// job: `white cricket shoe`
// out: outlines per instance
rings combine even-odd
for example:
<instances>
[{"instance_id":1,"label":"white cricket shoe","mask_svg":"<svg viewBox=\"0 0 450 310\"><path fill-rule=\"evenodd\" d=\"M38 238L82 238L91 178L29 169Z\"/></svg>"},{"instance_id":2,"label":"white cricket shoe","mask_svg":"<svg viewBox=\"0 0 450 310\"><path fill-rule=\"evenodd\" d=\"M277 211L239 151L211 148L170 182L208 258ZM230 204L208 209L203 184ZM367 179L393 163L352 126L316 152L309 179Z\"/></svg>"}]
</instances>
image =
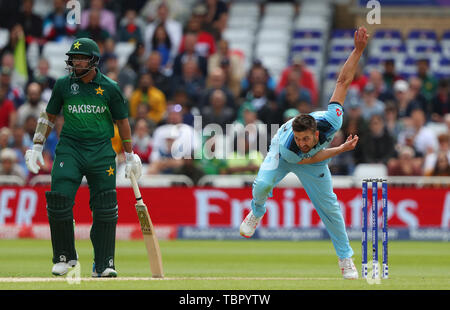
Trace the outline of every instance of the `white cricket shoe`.
<instances>
[{"instance_id":1,"label":"white cricket shoe","mask_svg":"<svg viewBox=\"0 0 450 310\"><path fill-rule=\"evenodd\" d=\"M241 236L248 238L250 238L254 233L258 224L261 221L262 217L258 217L254 216L253 212L251 210L250 212L243 221L240 226L240 232Z\"/></svg>"},{"instance_id":2,"label":"white cricket shoe","mask_svg":"<svg viewBox=\"0 0 450 310\"><path fill-rule=\"evenodd\" d=\"M95 268L95 262L93 265L92 277L96 278L101 277L117 277L117 271L112 268L109 267L105 269L102 273L98 273Z\"/></svg>"},{"instance_id":3,"label":"white cricket shoe","mask_svg":"<svg viewBox=\"0 0 450 310\"><path fill-rule=\"evenodd\" d=\"M345 258L343 259L339 259L339 266L342 272L344 279L358 279L358 272L353 262L352 258Z\"/></svg>"},{"instance_id":4,"label":"white cricket shoe","mask_svg":"<svg viewBox=\"0 0 450 310\"><path fill-rule=\"evenodd\" d=\"M53 265L52 270L52 274L56 276L61 276L66 274L69 270L71 268L75 266L76 266L77 261L76 260L72 260L68 262L70 263L62 262L60 262Z\"/></svg>"}]
</instances>

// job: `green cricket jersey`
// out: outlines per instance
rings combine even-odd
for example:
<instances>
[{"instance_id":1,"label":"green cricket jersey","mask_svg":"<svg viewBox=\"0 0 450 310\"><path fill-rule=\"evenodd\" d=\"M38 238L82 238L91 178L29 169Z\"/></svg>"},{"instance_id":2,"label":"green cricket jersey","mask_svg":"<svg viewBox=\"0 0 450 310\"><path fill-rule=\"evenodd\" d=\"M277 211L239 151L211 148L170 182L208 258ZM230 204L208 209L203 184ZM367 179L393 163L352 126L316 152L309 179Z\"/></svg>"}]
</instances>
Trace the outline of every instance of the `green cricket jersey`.
<instances>
[{"instance_id":1,"label":"green cricket jersey","mask_svg":"<svg viewBox=\"0 0 450 310\"><path fill-rule=\"evenodd\" d=\"M114 127L113 120L118 120L128 118L128 108L126 100L123 96L116 82L107 77L96 69L97 73L95 77L91 82L85 83L71 74L58 79L53 89L52 94L46 109L46 113L58 115L62 108L65 121L61 133L61 137L66 137L89 144L110 139L114 136Z\"/></svg>"}]
</instances>

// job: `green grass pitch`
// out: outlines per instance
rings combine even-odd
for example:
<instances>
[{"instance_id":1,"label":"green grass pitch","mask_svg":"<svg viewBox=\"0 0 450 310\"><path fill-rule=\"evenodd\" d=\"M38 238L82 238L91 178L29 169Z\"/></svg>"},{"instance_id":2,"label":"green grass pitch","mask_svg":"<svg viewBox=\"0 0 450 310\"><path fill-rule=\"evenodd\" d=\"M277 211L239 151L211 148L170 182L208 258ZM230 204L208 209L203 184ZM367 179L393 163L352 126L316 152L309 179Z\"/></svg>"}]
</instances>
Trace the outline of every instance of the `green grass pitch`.
<instances>
[{"instance_id":1,"label":"green grass pitch","mask_svg":"<svg viewBox=\"0 0 450 310\"><path fill-rule=\"evenodd\" d=\"M364 279L352 280L344 280L340 274L334 250L330 241L302 241L298 242L282 241L244 240L234 241L197 241L181 240L160 242L166 279L150 279L150 270L143 241L118 241L116 248L116 267L119 274L118 279L98 280L91 279L92 257L92 247L90 242L86 240L75 242L79 256L81 280L79 284L69 284L65 278L51 276L51 244L49 240L22 240L0 240L0 289L51 289L74 290L84 289L177 290L320 290L328 289L337 290L395 290L399 289L442 290L450 290L450 247L448 242L431 242L393 241L389 243L389 257L390 279L382 279L378 285ZM354 261L360 273L361 243L354 240L351 244L355 252Z\"/></svg>"}]
</instances>

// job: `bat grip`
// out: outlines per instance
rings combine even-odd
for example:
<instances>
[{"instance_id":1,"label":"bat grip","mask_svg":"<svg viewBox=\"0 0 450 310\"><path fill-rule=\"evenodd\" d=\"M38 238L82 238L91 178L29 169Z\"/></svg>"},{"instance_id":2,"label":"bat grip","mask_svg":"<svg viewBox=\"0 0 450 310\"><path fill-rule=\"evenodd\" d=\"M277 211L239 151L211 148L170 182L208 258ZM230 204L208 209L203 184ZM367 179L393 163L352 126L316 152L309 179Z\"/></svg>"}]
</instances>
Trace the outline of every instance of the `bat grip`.
<instances>
[{"instance_id":1,"label":"bat grip","mask_svg":"<svg viewBox=\"0 0 450 310\"><path fill-rule=\"evenodd\" d=\"M135 195L136 201L142 200L142 197L137 183L136 179L134 175L135 174L131 172L130 174L130 178L133 190Z\"/></svg>"}]
</instances>

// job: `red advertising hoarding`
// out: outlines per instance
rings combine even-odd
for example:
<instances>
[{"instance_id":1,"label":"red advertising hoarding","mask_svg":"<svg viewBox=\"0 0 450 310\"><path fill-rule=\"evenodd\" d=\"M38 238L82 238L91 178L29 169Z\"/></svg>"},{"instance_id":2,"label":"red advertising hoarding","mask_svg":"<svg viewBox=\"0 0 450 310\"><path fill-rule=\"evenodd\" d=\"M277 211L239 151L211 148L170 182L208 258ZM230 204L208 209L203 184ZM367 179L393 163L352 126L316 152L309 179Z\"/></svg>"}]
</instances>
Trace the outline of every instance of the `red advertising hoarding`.
<instances>
[{"instance_id":1,"label":"red advertising hoarding","mask_svg":"<svg viewBox=\"0 0 450 310\"><path fill-rule=\"evenodd\" d=\"M219 226L238 227L250 207L251 197L251 188L201 188L174 187L170 188L142 188L141 192L148 207L153 221L157 225L188 225L202 228ZM388 194L389 208L388 221L390 227L437 227L449 229L450 223L450 189L389 188ZM275 228L309 228L318 227L322 225L314 208L303 189L276 188L267 203L268 211L262 222L262 227ZM47 223L45 192L50 189L47 187L0 187L0 225L8 224L21 225L43 224ZM347 226L355 228L361 226L361 189L335 189ZM119 224L138 224L137 216L134 207L134 196L131 188L118 188ZM89 191L87 187L81 187L77 194L74 210L75 222L87 224L92 222L89 206ZM379 196L381 206L381 190Z\"/></svg>"}]
</instances>

